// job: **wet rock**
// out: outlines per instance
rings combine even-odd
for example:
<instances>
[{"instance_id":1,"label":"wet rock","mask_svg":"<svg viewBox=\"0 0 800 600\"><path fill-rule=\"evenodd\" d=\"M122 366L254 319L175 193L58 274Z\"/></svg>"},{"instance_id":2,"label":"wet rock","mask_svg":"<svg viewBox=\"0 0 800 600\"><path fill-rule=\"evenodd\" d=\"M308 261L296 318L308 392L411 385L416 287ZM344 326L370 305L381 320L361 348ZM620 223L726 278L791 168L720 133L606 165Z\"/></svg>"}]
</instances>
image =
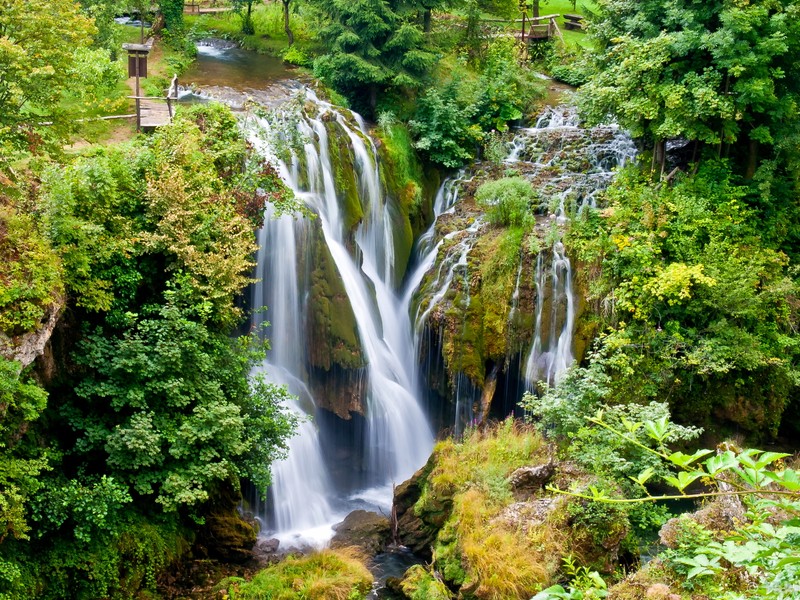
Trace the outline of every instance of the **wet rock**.
<instances>
[{"instance_id":1,"label":"wet rock","mask_svg":"<svg viewBox=\"0 0 800 600\"><path fill-rule=\"evenodd\" d=\"M331 541L331 548L356 547L362 550L365 554L372 556L381 551L386 545L390 538L390 519L377 513L363 510L357 510L352 512L340 523L333 526L335 534Z\"/></svg>"},{"instance_id":2,"label":"wet rock","mask_svg":"<svg viewBox=\"0 0 800 600\"><path fill-rule=\"evenodd\" d=\"M253 548L256 542L256 534L253 528L234 512L229 513L218 513L207 516L205 525L201 532L202 542L209 556L226 562L243 563L253 558Z\"/></svg>"},{"instance_id":3,"label":"wet rock","mask_svg":"<svg viewBox=\"0 0 800 600\"><path fill-rule=\"evenodd\" d=\"M452 510L452 498L430 498L426 504L425 511L417 515L414 508L421 495L424 483L434 464L435 454L423 468L416 472L410 479L396 487L394 497L393 514L396 518L394 536L398 542L406 546L415 554L426 560L430 560L432 554L431 549L437 534L449 516Z\"/></svg>"},{"instance_id":4,"label":"wet rock","mask_svg":"<svg viewBox=\"0 0 800 600\"><path fill-rule=\"evenodd\" d=\"M263 538L258 540L253 550L257 555L273 554L277 552L280 546L280 541L275 538Z\"/></svg>"}]
</instances>

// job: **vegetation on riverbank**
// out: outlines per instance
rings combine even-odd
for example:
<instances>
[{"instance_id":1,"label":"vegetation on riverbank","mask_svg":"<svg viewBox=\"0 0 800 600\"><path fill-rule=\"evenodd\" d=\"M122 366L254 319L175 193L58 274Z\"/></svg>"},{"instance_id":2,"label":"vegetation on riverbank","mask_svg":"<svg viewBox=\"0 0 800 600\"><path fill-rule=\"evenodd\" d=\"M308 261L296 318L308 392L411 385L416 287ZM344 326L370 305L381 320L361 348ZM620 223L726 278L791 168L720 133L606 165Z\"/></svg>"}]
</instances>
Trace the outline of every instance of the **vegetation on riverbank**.
<instances>
[{"instance_id":1,"label":"vegetation on riverbank","mask_svg":"<svg viewBox=\"0 0 800 600\"><path fill-rule=\"evenodd\" d=\"M437 173L485 157L470 198L440 224L440 235L459 232L485 216L488 224L471 251L472 276L454 284L437 313L446 367L480 385L505 362L532 328L532 314L512 315L515 288L532 297L533 256L563 235L557 226L536 229L536 212L545 208L541 191L502 166L502 132L530 115L542 90L527 59L582 87L580 106L591 123L614 118L653 150L580 213L567 206L563 240L576 262L598 336L585 362L524 402L553 446L532 430L508 425L440 443L407 513L430 535L431 566L414 568L399 587L410 597L526 598L554 582L550 597L669 598L669 594L738 598L791 596L797 562L796 481L783 457L725 446L677 475L663 464L669 446L688 448L702 424L710 441L733 433L766 443L793 441L798 411L798 134L798 2L719 3L703 8L676 0L597 0L591 36L582 48L541 46L526 59L512 40L480 25L480 16L515 17L516 2L475 2L453 15L425 4L308 2L292 13L295 42L289 50L278 5L258 7L251 20L256 34L239 34L239 16L182 18L178 1L162 1L164 39L173 48L155 57L145 94L161 94L171 73L185 67L190 38L214 31L307 67L378 123L385 186L397 205L397 256L409 257L414 236L432 217L427 201ZM12 2L2 13L0 132L0 299L3 358L0 364L0 598L126 597L155 593L160 572L186 552L221 552L221 537L252 545L255 533L234 512L241 477L266 486L269 462L278 456L292 423L276 408L285 391L247 377L265 349L255 337L234 335L242 314L235 300L250 280L253 226L260 222L266 190L281 195L274 173L254 168L231 113L214 106L182 110L174 125L128 144L61 152L80 119L120 108L120 66L108 58L119 42L109 21L114 12L93 7L94 23L68 2ZM703 479L726 493L715 467L734 475L744 509L728 523L685 518L673 526L669 552L612 589L619 552L635 560L638 541L666 521L664 506L638 503L658 478L682 492ZM369 591L364 568L325 553L285 562L248 583L232 582L231 594L354 597ZM355 325L329 256L315 255L312 285L342 304L318 302L311 319L327 340L313 348L315 367L363 367ZM568 492L561 502L540 487L520 495L509 477L516 468L557 463L553 481ZM334 169L352 232L363 218L351 154L337 154ZM670 413L684 425L659 433ZM347 573L317 584L315 571ZM80 135L91 141L103 136L86 128ZM443 245L443 256L459 242L451 237Z\"/></svg>"},{"instance_id":2,"label":"vegetation on riverbank","mask_svg":"<svg viewBox=\"0 0 800 600\"><path fill-rule=\"evenodd\" d=\"M364 564L364 559L353 549L340 549L338 550L324 550L303 556L289 556L277 564L262 570L250 582L230 580L223 583L231 600L259 600L263 598L274 600L364 600L372 589L373 577Z\"/></svg>"}]
</instances>

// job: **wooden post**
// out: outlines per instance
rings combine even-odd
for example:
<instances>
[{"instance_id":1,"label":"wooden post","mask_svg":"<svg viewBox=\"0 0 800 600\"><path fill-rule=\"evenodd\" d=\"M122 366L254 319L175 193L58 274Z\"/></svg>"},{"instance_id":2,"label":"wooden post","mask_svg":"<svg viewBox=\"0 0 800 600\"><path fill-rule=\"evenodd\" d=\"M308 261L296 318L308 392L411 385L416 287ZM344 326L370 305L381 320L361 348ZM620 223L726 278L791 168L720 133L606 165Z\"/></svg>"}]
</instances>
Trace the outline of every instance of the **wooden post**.
<instances>
[{"instance_id":1,"label":"wooden post","mask_svg":"<svg viewBox=\"0 0 800 600\"><path fill-rule=\"evenodd\" d=\"M137 117L137 131L141 131L141 102L139 98L141 96L140 85L140 77L147 77L147 57L153 45L153 38L149 38L145 44L123 44L123 48L128 52L128 77L134 76L135 80L136 113Z\"/></svg>"},{"instance_id":2,"label":"wooden post","mask_svg":"<svg viewBox=\"0 0 800 600\"><path fill-rule=\"evenodd\" d=\"M137 97L135 101L136 105L137 123L137 132L141 132L141 102L139 98L140 94L140 62L138 54L135 54L135 93L136 97Z\"/></svg>"}]
</instances>

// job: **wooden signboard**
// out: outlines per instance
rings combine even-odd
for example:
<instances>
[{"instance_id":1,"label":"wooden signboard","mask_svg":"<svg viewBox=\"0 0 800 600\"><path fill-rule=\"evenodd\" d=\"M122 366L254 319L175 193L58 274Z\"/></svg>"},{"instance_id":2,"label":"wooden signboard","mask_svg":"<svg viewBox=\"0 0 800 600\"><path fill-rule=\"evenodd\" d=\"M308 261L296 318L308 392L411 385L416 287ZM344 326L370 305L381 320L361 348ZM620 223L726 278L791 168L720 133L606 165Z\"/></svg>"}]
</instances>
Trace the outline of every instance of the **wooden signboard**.
<instances>
[{"instance_id":1,"label":"wooden signboard","mask_svg":"<svg viewBox=\"0 0 800 600\"><path fill-rule=\"evenodd\" d=\"M147 78L147 54L138 54L132 53L128 55L128 77L134 77L138 76L143 78ZM138 64L138 72L137 69L137 62Z\"/></svg>"}]
</instances>

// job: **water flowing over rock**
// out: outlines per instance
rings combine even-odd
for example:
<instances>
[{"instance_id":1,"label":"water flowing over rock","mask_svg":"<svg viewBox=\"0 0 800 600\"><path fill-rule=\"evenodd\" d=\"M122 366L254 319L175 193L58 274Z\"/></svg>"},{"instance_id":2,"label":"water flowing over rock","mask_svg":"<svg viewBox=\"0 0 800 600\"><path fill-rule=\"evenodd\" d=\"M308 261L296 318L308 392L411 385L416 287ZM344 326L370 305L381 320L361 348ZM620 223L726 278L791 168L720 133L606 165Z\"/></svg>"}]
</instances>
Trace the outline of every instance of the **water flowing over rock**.
<instances>
[{"instance_id":1,"label":"water flowing over rock","mask_svg":"<svg viewBox=\"0 0 800 600\"><path fill-rule=\"evenodd\" d=\"M534 127L516 130L508 144L508 154L499 166L481 162L443 183L436 201L436 221L417 243L416 268L409 279L416 348L424 369L423 378L438 401L452 401L451 424L457 434L467 425L480 423L488 413L485 396L498 369L503 370L495 394L504 400L493 412L498 417L514 411L521 394L543 382L552 385L583 351L573 340L583 303L568 253L561 239L561 228L571 216L596 204L596 197L610 182L616 170L635 158L636 149L630 137L613 125L587 129L580 127L575 109L562 106L543 110ZM490 226L473 196L482 183L505 176L521 176L531 182L541 203L532 228Z\"/></svg>"},{"instance_id":2,"label":"water flowing over rock","mask_svg":"<svg viewBox=\"0 0 800 600\"><path fill-rule=\"evenodd\" d=\"M257 126L251 129L251 142L278 166L282 178L318 218L288 215L267 219L259 235L258 275L262 282L254 288L253 307L267 307L255 321L270 320L269 336L272 347L263 369L271 380L286 384L298 398L291 410L309 418L318 413L323 389L340 384L342 371L349 371L353 382L339 407L327 397L325 408L361 423L348 443L355 448L356 491L350 490L349 504L343 501L343 491L328 475L327 454L336 454L323 448L318 430L310 418L304 420L290 444L287 458L273 465L273 521L276 532L291 535L299 530L316 542L329 538L331 524L344 516L342 510L359 502L386 507L391 503L391 483L403 481L427 460L434 438L418 399L420 391L407 304L397 292L396 244L392 227L398 208L388 200L381 184L376 149L360 116L319 100L309 90L305 99L306 109L284 130L266 118L256 118Z\"/></svg>"}]
</instances>

